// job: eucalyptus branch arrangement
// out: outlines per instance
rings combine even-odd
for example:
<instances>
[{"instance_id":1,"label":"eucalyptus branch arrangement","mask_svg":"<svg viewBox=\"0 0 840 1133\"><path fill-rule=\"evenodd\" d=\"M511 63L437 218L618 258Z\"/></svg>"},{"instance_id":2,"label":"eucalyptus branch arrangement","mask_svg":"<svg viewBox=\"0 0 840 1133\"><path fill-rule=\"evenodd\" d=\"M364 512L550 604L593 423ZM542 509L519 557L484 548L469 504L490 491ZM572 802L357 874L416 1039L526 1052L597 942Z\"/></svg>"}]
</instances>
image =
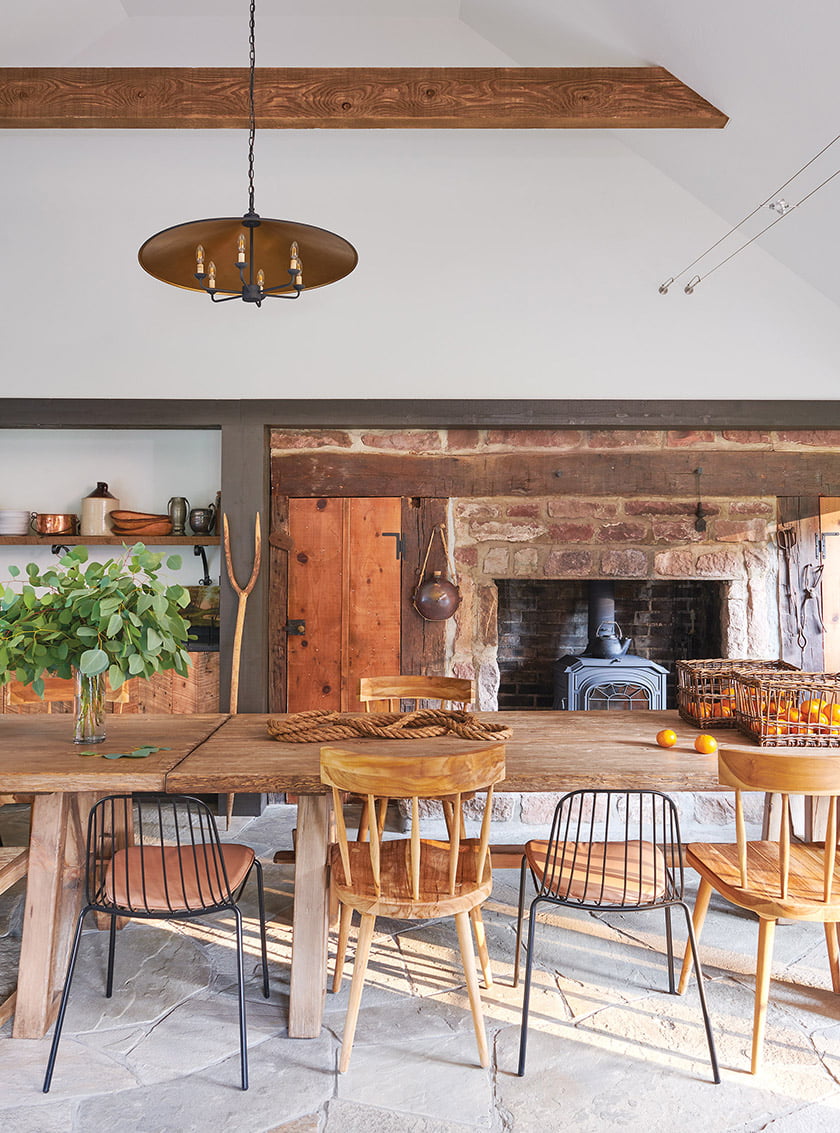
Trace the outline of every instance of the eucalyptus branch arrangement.
<instances>
[{"instance_id":1,"label":"eucalyptus branch arrangement","mask_svg":"<svg viewBox=\"0 0 840 1133\"><path fill-rule=\"evenodd\" d=\"M0 585L0 685L15 678L43 696L45 673L68 679L75 669L89 678L106 673L112 690L120 687L127 679L172 669L185 677L190 662L186 647L190 628L180 612L189 604L189 592L181 585L167 585L158 578L165 555L148 551L141 542L126 550L122 558L90 563L86 546L76 546L60 559L57 566L40 569L32 562L25 567L25 579L17 566L7 568L14 582ZM180 555L167 556L165 565L171 569L181 568Z\"/></svg>"}]
</instances>

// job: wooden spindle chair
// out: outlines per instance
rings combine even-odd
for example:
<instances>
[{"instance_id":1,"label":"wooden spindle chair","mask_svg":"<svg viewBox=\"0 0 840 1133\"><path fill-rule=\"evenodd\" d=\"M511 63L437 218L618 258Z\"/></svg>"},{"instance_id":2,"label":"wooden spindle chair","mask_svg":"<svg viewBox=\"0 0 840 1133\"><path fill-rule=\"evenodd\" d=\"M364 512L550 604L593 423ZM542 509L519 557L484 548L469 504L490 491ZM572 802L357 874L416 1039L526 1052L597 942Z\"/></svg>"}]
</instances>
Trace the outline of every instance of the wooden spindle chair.
<instances>
[{"instance_id":1,"label":"wooden spindle chair","mask_svg":"<svg viewBox=\"0 0 840 1133\"><path fill-rule=\"evenodd\" d=\"M693 917L695 933L699 939L713 889L733 904L756 914L759 921L751 1065L753 1075L761 1068L775 928L779 918L823 922L833 990L840 993L840 863L837 852L840 756L825 749L813 753L807 749L793 755L764 750L745 752L723 749L718 752L719 781L735 790L736 843L690 843L686 848L686 862L701 875ZM781 794L781 821L778 838L753 842L747 841L742 792L746 791L773 792ZM813 841L799 843L791 841L790 796L794 794L826 798L822 821ZM685 990L691 970L684 961L678 992Z\"/></svg>"},{"instance_id":2,"label":"wooden spindle chair","mask_svg":"<svg viewBox=\"0 0 840 1133\"><path fill-rule=\"evenodd\" d=\"M27 707L36 708L42 706L41 711L51 715L55 704L72 704L74 699L74 680L56 677L45 677L43 695L39 696L31 686L14 680L5 685L5 711L19 707ZM115 713L121 713L130 701L128 682L124 682L117 690L112 690L106 679L105 699Z\"/></svg>"},{"instance_id":3,"label":"wooden spindle chair","mask_svg":"<svg viewBox=\"0 0 840 1133\"><path fill-rule=\"evenodd\" d=\"M0 894L8 891L22 878L26 876L28 864L29 850L28 845L5 845L0 839ZM0 1003L0 1026L14 1014L16 998L15 990ZM29 796L21 796L0 794L0 806L29 800Z\"/></svg>"},{"instance_id":4,"label":"wooden spindle chair","mask_svg":"<svg viewBox=\"0 0 840 1133\"><path fill-rule=\"evenodd\" d=\"M324 746L321 750L321 780L332 788L338 841L329 848L330 879L341 908L341 924L333 989L340 987L353 909L361 916L339 1071L348 1069L376 916L423 920L454 915L481 1065L490 1065L470 929L470 914L491 894L492 876L489 841L493 788L505 774L505 746L500 744L451 756L431 756L423 753L394 755ZM449 840L423 840L420 828L420 799L450 800ZM350 840L344 818L341 792L363 795L372 816L369 841ZM405 799L410 801L411 827L409 838L383 839L385 815L389 799ZM486 790L487 795L479 839L463 837L461 817L463 795Z\"/></svg>"},{"instance_id":5,"label":"wooden spindle chair","mask_svg":"<svg viewBox=\"0 0 840 1133\"><path fill-rule=\"evenodd\" d=\"M366 712L398 712L402 710L402 702L409 702L412 710L417 708L420 701L436 700L440 706L466 710L475 697L473 680L462 678L436 676L399 675L360 678L359 698Z\"/></svg>"}]
</instances>

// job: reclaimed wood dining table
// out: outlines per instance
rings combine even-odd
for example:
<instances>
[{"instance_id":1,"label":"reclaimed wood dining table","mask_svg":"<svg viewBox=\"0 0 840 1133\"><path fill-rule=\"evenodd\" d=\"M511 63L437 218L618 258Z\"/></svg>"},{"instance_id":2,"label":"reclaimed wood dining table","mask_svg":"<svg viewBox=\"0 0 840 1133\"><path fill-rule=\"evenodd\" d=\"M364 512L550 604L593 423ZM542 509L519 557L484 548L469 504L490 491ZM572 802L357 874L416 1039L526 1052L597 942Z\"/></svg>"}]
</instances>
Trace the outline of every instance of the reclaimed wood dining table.
<instances>
[{"instance_id":1,"label":"reclaimed wood dining table","mask_svg":"<svg viewBox=\"0 0 840 1133\"><path fill-rule=\"evenodd\" d=\"M330 799L320 779L320 742L292 743L275 741L267 731L268 719L284 719L278 714L242 714L233 716L166 775L167 790L174 792L293 792L299 796L295 862L295 888L288 1030L290 1037L311 1038L320 1033L325 998L328 928L328 879L326 861L330 827ZM684 723L674 711L589 712L503 711L476 713L479 720L510 726L513 737L506 741L506 776L496 789L503 792L558 792L579 788L648 788L669 792L722 790L718 781L716 757L698 754L692 746L698 730ZM481 742L446 736L418 741L371 739L330 741L352 750L373 750L389 755L450 754L483 746ZM658 730L672 727L679 737L673 749L663 749L655 743ZM733 731L720 734L727 746L752 751L757 747Z\"/></svg>"},{"instance_id":2,"label":"reclaimed wood dining table","mask_svg":"<svg viewBox=\"0 0 840 1133\"><path fill-rule=\"evenodd\" d=\"M74 927L82 903L87 817L93 802L107 794L165 790L167 773L217 730L227 720L227 715L108 715L106 742L91 747L72 743L72 717L66 714L44 715L0 714L0 794L33 794L28 871L13 1029L15 1038L38 1038L46 1033L56 1013ZM160 748L144 758L106 759L105 755L135 751L145 744Z\"/></svg>"}]
</instances>

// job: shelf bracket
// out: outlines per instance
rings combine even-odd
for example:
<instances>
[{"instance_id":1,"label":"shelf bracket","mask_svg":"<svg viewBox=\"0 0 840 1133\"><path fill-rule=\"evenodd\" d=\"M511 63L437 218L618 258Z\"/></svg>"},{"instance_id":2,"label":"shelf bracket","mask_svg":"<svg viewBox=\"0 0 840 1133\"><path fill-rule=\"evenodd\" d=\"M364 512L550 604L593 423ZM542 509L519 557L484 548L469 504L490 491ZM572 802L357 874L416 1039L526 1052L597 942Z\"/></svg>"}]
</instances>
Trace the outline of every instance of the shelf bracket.
<instances>
[{"instance_id":1,"label":"shelf bracket","mask_svg":"<svg viewBox=\"0 0 840 1133\"><path fill-rule=\"evenodd\" d=\"M205 548L203 545L199 544L194 547L194 556L200 556L202 561L204 575L199 581L198 585L205 586L211 585L212 581L209 575L209 571Z\"/></svg>"},{"instance_id":2,"label":"shelf bracket","mask_svg":"<svg viewBox=\"0 0 840 1133\"><path fill-rule=\"evenodd\" d=\"M62 556L69 553L69 546L60 544L52 544L50 549L53 554L57 556Z\"/></svg>"}]
</instances>

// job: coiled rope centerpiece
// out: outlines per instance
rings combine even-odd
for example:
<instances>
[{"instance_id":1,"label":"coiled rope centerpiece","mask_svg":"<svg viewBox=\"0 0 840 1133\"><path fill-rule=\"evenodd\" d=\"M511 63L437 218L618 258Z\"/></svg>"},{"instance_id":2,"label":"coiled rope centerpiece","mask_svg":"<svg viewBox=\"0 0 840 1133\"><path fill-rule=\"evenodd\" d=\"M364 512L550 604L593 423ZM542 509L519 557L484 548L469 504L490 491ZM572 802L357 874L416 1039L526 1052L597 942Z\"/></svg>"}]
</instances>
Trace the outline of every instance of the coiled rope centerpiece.
<instances>
[{"instance_id":1,"label":"coiled rope centerpiece","mask_svg":"<svg viewBox=\"0 0 840 1133\"><path fill-rule=\"evenodd\" d=\"M421 709L404 713L381 713L353 714L324 709L315 709L292 714L282 719L268 719L267 731L277 741L291 743L323 742L351 738L413 740L447 735L470 740L499 741L511 739L512 729L507 726L477 719L475 715L465 711L442 709Z\"/></svg>"}]
</instances>

